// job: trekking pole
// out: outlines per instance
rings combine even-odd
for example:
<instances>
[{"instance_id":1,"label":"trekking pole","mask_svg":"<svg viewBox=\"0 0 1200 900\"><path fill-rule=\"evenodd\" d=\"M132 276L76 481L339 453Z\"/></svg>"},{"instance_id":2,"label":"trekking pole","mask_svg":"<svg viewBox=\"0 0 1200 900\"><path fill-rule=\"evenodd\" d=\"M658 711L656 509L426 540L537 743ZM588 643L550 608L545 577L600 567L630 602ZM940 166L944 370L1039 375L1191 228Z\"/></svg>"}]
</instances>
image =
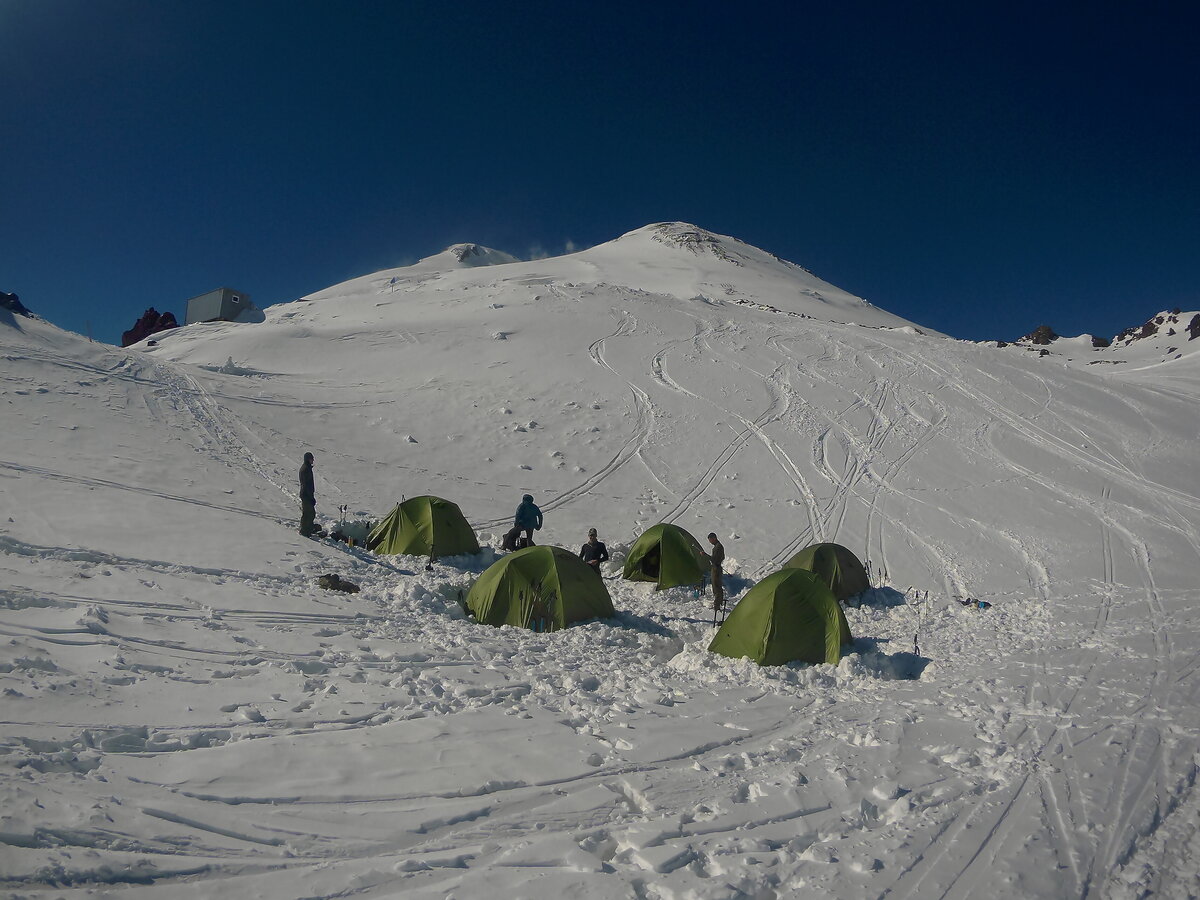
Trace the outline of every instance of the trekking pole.
<instances>
[{"instance_id":1,"label":"trekking pole","mask_svg":"<svg viewBox=\"0 0 1200 900\"><path fill-rule=\"evenodd\" d=\"M540 615L541 627L543 632L550 633L556 630L556 626L550 614L550 605L548 599L542 592L542 584L540 581L536 583L536 588L538 600L538 608Z\"/></svg>"},{"instance_id":2,"label":"trekking pole","mask_svg":"<svg viewBox=\"0 0 1200 900\"><path fill-rule=\"evenodd\" d=\"M915 602L912 606L916 620L913 643L915 656L920 656L919 639L919 634L921 623L920 600L920 590L915 593ZM911 585L905 590L905 604L907 605L907 594L914 590Z\"/></svg>"}]
</instances>

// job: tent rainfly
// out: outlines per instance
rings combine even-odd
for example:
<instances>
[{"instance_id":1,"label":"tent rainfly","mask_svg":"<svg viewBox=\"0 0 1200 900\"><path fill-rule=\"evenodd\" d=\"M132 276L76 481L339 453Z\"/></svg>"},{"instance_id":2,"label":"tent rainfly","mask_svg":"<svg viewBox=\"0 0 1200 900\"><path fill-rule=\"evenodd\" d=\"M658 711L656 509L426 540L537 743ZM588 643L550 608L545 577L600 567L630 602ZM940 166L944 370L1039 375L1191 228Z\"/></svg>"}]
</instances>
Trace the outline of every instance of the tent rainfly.
<instances>
[{"instance_id":1,"label":"tent rainfly","mask_svg":"<svg viewBox=\"0 0 1200 900\"><path fill-rule=\"evenodd\" d=\"M711 566L708 557L695 537L683 528L672 524L660 523L648 529L633 544L626 559L623 576L626 580L655 582L657 591L678 586L701 584Z\"/></svg>"},{"instance_id":2,"label":"tent rainfly","mask_svg":"<svg viewBox=\"0 0 1200 900\"><path fill-rule=\"evenodd\" d=\"M434 496L420 496L407 499L396 506L370 533L367 546L380 555L403 554L436 558L476 553L480 550L475 533L466 520L457 504Z\"/></svg>"},{"instance_id":3,"label":"tent rainfly","mask_svg":"<svg viewBox=\"0 0 1200 900\"><path fill-rule=\"evenodd\" d=\"M863 565L850 549L835 543L820 543L809 546L796 554L784 564L783 568L801 569L814 573L831 589L838 600L842 602L871 588L870 581Z\"/></svg>"},{"instance_id":4,"label":"tent rainfly","mask_svg":"<svg viewBox=\"0 0 1200 900\"><path fill-rule=\"evenodd\" d=\"M576 621L615 616L615 610L602 578L574 554L560 547L537 545L508 554L487 569L470 589L465 603L478 622L495 626L510 625L541 631L557 631Z\"/></svg>"},{"instance_id":5,"label":"tent rainfly","mask_svg":"<svg viewBox=\"0 0 1200 900\"><path fill-rule=\"evenodd\" d=\"M709 646L709 651L735 659L747 657L762 665L780 665L795 661L836 664L841 659L841 646L853 641L847 621L831 590L813 573L799 569L783 569L762 580L749 591L731 612Z\"/></svg>"}]
</instances>

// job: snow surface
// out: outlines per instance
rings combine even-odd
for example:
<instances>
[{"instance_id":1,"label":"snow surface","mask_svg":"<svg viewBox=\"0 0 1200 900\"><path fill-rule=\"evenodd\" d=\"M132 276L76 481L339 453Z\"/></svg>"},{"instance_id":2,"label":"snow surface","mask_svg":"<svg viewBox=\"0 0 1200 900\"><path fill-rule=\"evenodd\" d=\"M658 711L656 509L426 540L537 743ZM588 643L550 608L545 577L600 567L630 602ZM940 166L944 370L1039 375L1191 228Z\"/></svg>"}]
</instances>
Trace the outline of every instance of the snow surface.
<instances>
[{"instance_id":1,"label":"snow surface","mask_svg":"<svg viewBox=\"0 0 1200 900\"><path fill-rule=\"evenodd\" d=\"M1200 701L1198 400L1200 356L1112 366L950 340L876 308L765 252L682 223L663 223L568 257L466 268L448 261L376 273L266 311L263 324L196 324L122 351L33 320L0 320L0 567L0 890L22 897L589 897L1195 897L1200 890ZM701 598L619 580L621 556L643 527L664 520L724 537L734 598L808 542L836 539L870 561L877 587L846 613L857 640L839 666L760 667L707 654L712 619ZM550 635L472 624L456 600L496 555L497 537L526 491L547 513L540 541L575 548L594 524L614 555L605 577L619 615ZM432 492L457 501L490 547L477 559L384 558L296 535L296 471L304 450L314 450L321 518L380 516L400 497ZM361 584L356 596L316 588L327 571ZM991 601L987 611L958 605L963 596Z\"/></svg>"}]
</instances>

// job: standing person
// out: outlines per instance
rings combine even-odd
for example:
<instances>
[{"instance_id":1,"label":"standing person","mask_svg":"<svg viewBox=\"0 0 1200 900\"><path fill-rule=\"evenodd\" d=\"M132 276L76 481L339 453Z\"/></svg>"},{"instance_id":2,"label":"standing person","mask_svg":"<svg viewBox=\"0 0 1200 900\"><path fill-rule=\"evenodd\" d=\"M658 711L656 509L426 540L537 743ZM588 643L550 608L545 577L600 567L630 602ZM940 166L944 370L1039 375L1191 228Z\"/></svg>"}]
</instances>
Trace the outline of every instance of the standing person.
<instances>
[{"instance_id":1,"label":"standing person","mask_svg":"<svg viewBox=\"0 0 1200 900\"><path fill-rule=\"evenodd\" d=\"M316 533L314 523L316 510L315 503L315 489L313 467L315 458L311 452L305 452L303 460L303 464L299 472L301 514L299 532L302 536L309 537Z\"/></svg>"},{"instance_id":2,"label":"standing person","mask_svg":"<svg viewBox=\"0 0 1200 900\"><path fill-rule=\"evenodd\" d=\"M539 507L534 504L532 495L524 494L515 514L514 531L524 531L526 540L526 546L534 546L533 531L542 529L543 521L543 515Z\"/></svg>"},{"instance_id":3,"label":"standing person","mask_svg":"<svg viewBox=\"0 0 1200 900\"><path fill-rule=\"evenodd\" d=\"M718 539L716 533L709 533L708 540L713 548L709 556L711 564L711 575L713 591L713 602L714 610L724 608L725 598L723 583L723 572L722 568L725 557L725 552L723 546Z\"/></svg>"},{"instance_id":4,"label":"standing person","mask_svg":"<svg viewBox=\"0 0 1200 900\"><path fill-rule=\"evenodd\" d=\"M597 539L597 528L589 528L587 542L582 546L579 556L597 575L602 577L599 565L610 558L605 544Z\"/></svg>"}]
</instances>

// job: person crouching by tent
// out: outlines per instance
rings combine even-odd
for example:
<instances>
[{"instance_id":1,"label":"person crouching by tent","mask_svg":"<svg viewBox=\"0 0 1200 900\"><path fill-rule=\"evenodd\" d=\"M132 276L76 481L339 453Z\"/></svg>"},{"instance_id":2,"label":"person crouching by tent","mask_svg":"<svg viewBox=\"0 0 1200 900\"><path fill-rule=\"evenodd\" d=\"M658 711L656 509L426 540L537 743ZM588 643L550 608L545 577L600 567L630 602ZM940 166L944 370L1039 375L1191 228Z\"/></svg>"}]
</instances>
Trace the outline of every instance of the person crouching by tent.
<instances>
[{"instance_id":1,"label":"person crouching by tent","mask_svg":"<svg viewBox=\"0 0 1200 900\"><path fill-rule=\"evenodd\" d=\"M518 545L519 535L524 532L523 546L534 546L533 531L542 529L543 521L543 515L540 509L533 501L532 495L525 494L515 513L514 526L503 538L503 549L508 550L521 549Z\"/></svg>"},{"instance_id":2,"label":"person crouching by tent","mask_svg":"<svg viewBox=\"0 0 1200 900\"><path fill-rule=\"evenodd\" d=\"M718 610L724 607L725 601L723 582L723 564L725 557L725 552L723 546L718 539L716 533L709 533L708 540L713 548L709 555L711 566L711 576L713 592L713 610Z\"/></svg>"},{"instance_id":3,"label":"person crouching by tent","mask_svg":"<svg viewBox=\"0 0 1200 900\"><path fill-rule=\"evenodd\" d=\"M317 533L317 529L314 524L316 510L315 503L315 489L313 467L315 458L311 452L305 452L302 466L299 472L299 496L301 504L301 512L299 532L302 536L309 537Z\"/></svg>"},{"instance_id":4,"label":"person crouching by tent","mask_svg":"<svg viewBox=\"0 0 1200 900\"><path fill-rule=\"evenodd\" d=\"M579 556L597 575L602 577L600 568L601 563L610 559L605 543L598 541L597 528L589 528L587 542L583 544Z\"/></svg>"}]
</instances>

